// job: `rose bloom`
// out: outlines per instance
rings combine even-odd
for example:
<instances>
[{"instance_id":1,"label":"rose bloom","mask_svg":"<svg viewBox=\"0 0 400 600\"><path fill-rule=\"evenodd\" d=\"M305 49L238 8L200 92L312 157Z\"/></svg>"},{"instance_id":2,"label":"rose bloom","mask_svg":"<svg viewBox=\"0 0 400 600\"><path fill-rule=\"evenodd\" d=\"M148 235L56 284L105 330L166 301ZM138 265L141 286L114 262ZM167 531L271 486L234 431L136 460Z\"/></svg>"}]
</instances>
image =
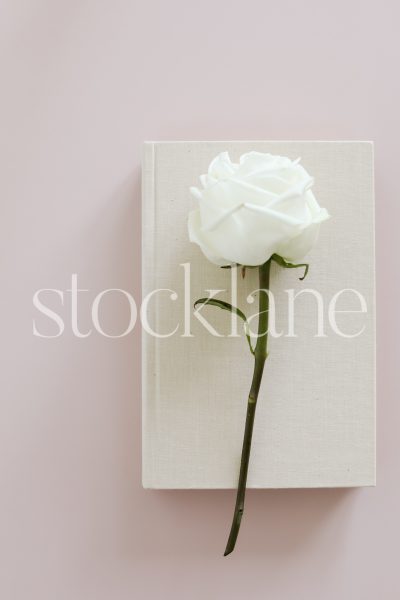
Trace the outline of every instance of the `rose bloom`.
<instances>
[{"instance_id":1,"label":"rose bloom","mask_svg":"<svg viewBox=\"0 0 400 600\"><path fill-rule=\"evenodd\" d=\"M248 266L257 266L265 263L274 253L291 262L296 262L302 259L316 242L321 222L329 218L328 211L320 207L311 190L314 180L299 163L300 158L294 161L286 157L276 156L267 153L251 152L242 155L237 164L231 161L228 152L223 152L212 161L206 174L200 177L202 189L192 187L190 191L199 203L199 207L190 213L188 226L190 240L198 244L205 255L212 262L221 266L236 264Z\"/></svg>"}]
</instances>

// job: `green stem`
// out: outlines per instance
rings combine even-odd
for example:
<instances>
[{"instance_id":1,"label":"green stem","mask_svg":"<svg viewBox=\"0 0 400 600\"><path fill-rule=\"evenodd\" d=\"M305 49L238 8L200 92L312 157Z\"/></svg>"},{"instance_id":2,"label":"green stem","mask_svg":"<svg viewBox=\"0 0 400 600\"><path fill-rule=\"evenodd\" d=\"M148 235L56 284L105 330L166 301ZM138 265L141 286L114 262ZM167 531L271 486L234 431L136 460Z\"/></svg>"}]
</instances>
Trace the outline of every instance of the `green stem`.
<instances>
[{"instance_id":1,"label":"green stem","mask_svg":"<svg viewBox=\"0 0 400 600\"><path fill-rule=\"evenodd\" d=\"M259 311L258 336L254 354L255 361L252 381L248 401L239 477L235 508L230 533L224 555L225 556L229 554L234 550L239 531L244 508L245 495L253 429L256 406L263 373L265 361L267 357L267 339L268 331L269 299L268 295L271 259L259 267Z\"/></svg>"}]
</instances>

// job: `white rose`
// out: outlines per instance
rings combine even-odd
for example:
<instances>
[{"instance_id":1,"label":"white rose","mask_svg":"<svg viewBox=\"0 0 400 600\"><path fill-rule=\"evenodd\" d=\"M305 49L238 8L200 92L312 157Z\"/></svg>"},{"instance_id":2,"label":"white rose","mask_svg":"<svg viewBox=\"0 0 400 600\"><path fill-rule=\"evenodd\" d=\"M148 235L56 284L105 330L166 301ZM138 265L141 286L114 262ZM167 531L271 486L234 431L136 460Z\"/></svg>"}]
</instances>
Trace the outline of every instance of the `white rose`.
<instances>
[{"instance_id":1,"label":"white rose","mask_svg":"<svg viewBox=\"0 0 400 600\"><path fill-rule=\"evenodd\" d=\"M223 152L212 161L206 174L199 178L204 189L192 187L191 192L199 202L199 208L189 213L189 240L198 244L205 255L212 262L221 266L237 263L241 265L256 266L263 264L275 253L290 262L298 262L315 244L321 222L329 218L328 212L318 204L311 190L313 179L299 163L300 159L293 161L289 158L251 151L241 156L238 164L231 162L228 152Z\"/></svg>"}]
</instances>

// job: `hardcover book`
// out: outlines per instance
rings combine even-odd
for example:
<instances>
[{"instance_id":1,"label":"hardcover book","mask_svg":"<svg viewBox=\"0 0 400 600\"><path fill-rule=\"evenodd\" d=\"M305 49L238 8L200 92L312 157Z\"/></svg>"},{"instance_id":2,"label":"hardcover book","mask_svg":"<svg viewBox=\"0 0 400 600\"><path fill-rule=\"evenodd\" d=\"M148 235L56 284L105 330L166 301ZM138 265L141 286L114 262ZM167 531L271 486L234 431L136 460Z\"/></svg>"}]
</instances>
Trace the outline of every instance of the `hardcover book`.
<instances>
[{"instance_id":1,"label":"hardcover book","mask_svg":"<svg viewBox=\"0 0 400 600\"><path fill-rule=\"evenodd\" d=\"M228 151L233 161L249 150L301 159L303 166L315 177L313 192L332 217L320 230L320 241L304 260L310 265L308 276L301 282L302 270L272 268L271 283L274 313L268 339L269 351L258 401L247 484L248 488L295 488L375 486L375 315L373 146L371 142L325 142L233 141L227 142L149 142L144 145L142 184L142 326L142 480L145 488L236 488L252 365L242 322L228 312L206 306L195 312L193 301L210 295L236 305L248 315L251 330L257 331L257 269L223 269L211 264L188 238L187 217L197 202L188 192L218 153Z\"/></svg>"}]
</instances>

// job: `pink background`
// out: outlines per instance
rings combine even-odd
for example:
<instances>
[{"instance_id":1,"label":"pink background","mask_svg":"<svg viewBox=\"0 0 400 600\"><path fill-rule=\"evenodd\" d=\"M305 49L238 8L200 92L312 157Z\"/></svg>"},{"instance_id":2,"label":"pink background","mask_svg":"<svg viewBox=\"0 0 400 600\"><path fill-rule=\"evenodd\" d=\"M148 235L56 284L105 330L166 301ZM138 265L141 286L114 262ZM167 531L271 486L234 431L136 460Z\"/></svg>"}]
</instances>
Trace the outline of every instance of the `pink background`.
<instances>
[{"instance_id":1,"label":"pink background","mask_svg":"<svg viewBox=\"0 0 400 600\"><path fill-rule=\"evenodd\" d=\"M89 600L145 598L254 598L332 600L394 600L400 597L398 566L400 485L398 475L399 432L398 367L398 273L399 163L398 114L400 102L397 1L249 0L245 2L190 1L6 0L1 7L2 82L1 141L2 346L0 438L1 514L0 596L6 600ZM143 139L373 139L376 143L378 301L378 485L376 489L335 490L251 491L237 551L227 559L222 558L234 497L233 492L154 492L142 490L140 480L140 331L115 341L95 333L82 340L71 334L70 295L65 291L64 307L53 293L47 300L65 319L65 333L57 339L42 339L32 336L32 318L42 332L57 330L32 307L32 294L39 288L69 289L72 273L77 273L82 289L78 326L85 332L90 328L90 305L97 293L106 288L125 288L140 300L140 153ZM129 312L122 298L109 296L101 306L103 328L114 333L124 330Z\"/></svg>"}]
</instances>

